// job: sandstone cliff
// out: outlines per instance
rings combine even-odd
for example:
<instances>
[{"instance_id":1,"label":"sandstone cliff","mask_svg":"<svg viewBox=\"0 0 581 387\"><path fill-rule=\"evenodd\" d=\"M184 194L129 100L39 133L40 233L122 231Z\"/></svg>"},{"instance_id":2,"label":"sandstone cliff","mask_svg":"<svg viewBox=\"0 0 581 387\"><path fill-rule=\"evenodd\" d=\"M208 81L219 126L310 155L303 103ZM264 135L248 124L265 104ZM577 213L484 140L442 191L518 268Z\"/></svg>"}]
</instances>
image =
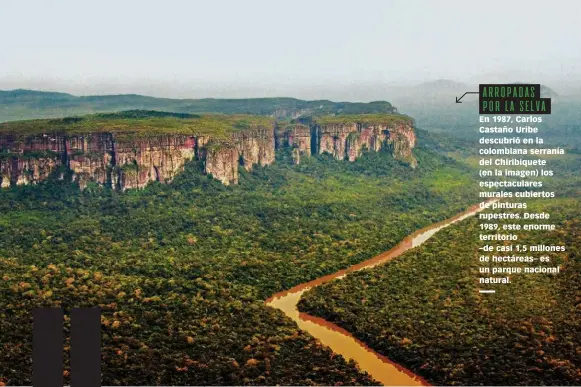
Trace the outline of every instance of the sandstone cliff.
<instances>
[{"instance_id":1,"label":"sandstone cliff","mask_svg":"<svg viewBox=\"0 0 581 387\"><path fill-rule=\"evenodd\" d=\"M292 154L294 163L299 165L301 156L307 156L312 154L311 141L312 143L311 129L308 125L298 124L291 124L277 128L277 146L281 148L286 147L292 148Z\"/></svg>"},{"instance_id":2,"label":"sandstone cliff","mask_svg":"<svg viewBox=\"0 0 581 387\"><path fill-rule=\"evenodd\" d=\"M397 159L408 162L415 167L416 163L415 159L412 154L412 150L415 146L415 134L410 123L377 124L361 122L349 122L345 123L331 123L317 124L315 133L317 137L316 141L318 145L318 153L328 153L333 155L336 159L341 160L345 159L352 161L360 157L364 149L371 151L379 151L385 146L390 147L393 151L393 156Z\"/></svg>"},{"instance_id":3,"label":"sandstone cliff","mask_svg":"<svg viewBox=\"0 0 581 387\"><path fill-rule=\"evenodd\" d=\"M182 171L186 162L193 159L203 162L206 172L226 185L238 183L240 166L249 171L255 166L266 166L275 162L275 148L290 148L294 164L300 163L302 158L315 154L329 153L339 160L355 161L365 151L378 151L384 148L391 150L394 157L415 166L416 162L412 152L416 141L411 121L407 117L398 115L347 115L327 117L312 120L308 124L290 123L267 126L263 124L247 128L248 120L236 121L227 116L220 119L234 125L229 133L217 135L210 134L174 134L165 129L145 135L135 131L124 132L119 130L108 131L100 125L98 131L80 134L67 132L49 132L31 135L0 134L0 185L4 188L18 185L35 184L52 176L62 179L65 170L69 170L73 180L83 189L90 182L108 186L121 191L134 188L141 188L153 181L169 183Z\"/></svg>"},{"instance_id":4,"label":"sandstone cliff","mask_svg":"<svg viewBox=\"0 0 581 387\"><path fill-rule=\"evenodd\" d=\"M275 138L273 128L261 129L250 131L244 131L232 134L233 140L237 153L240 158L245 169L250 171L254 165L266 166L273 163L275 159Z\"/></svg>"},{"instance_id":5,"label":"sandstone cliff","mask_svg":"<svg viewBox=\"0 0 581 387\"><path fill-rule=\"evenodd\" d=\"M237 184L239 160L248 171L255 165L265 166L274 162L275 148L273 130L262 129L233 135L228 142L211 141L205 136L162 135L143 137L102 133L82 135L50 134L24 137L0 136L0 181L3 188L13 185L35 184L47 178L62 165L71 170L73 181L77 181L82 189L90 182L106 185L119 190L145 187L149 182L156 181L169 183L182 171L186 162L195 158L204 161L206 165L206 172L226 184Z\"/></svg>"},{"instance_id":6,"label":"sandstone cliff","mask_svg":"<svg viewBox=\"0 0 581 387\"><path fill-rule=\"evenodd\" d=\"M240 154L234 145L227 143L217 143L211 142L208 144L205 165L205 171L226 185L238 183L239 173L239 166Z\"/></svg>"},{"instance_id":7,"label":"sandstone cliff","mask_svg":"<svg viewBox=\"0 0 581 387\"><path fill-rule=\"evenodd\" d=\"M365 150L378 152L383 148L391 149L395 158L409 163L413 168L417 165L412 153L416 140L411 120L400 116L384 115L353 115L351 116L338 116L316 119L311 122L309 126L302 124L291 124L277 129L277 146L282 147L287 146L293 149L293 158L296 163L300 162L300 157L306 155L327 153L333 155L336 159L353 161L360 157Z\"/></svg>"}]
</instances>

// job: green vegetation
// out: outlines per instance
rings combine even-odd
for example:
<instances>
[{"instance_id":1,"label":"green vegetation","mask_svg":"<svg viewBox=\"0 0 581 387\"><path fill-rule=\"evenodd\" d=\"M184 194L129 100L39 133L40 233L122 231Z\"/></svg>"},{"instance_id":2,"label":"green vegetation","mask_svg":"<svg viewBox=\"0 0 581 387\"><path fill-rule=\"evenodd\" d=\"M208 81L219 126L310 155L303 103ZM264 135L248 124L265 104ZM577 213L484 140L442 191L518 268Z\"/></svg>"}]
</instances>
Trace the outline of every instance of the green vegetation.
<instances>
[{"instance_id":1,"label":"green vegetation","mask_svg":"<svg viewBox=\"0 0 581 387\"><path fill-rule=\"evenodd\" d=\"M6 123L0 123L0 134L34 135L43 133L60 132L72 134L106 133L130 133L140 136L167 134L196 135L211 135L215 137L223 137L232 132L248 129L263 128L273 128L274 120L264 116L232 115L198 115L136 110L110 114L98 114L81 117L70 117L59 119L50 119L17 121Z\"/></svg>"},{"instance_id":2,"label":"green vegetation","mask_svg":"<svg viewBox=\"0 0 581 387\"><path fill-rule=\"evenodd\" d=\"M29 120L0 123L0 135L5 134L24 136L48 133L86 134L95 133L112 133L136 136L149 136L166 134L189 135L207 135L216 138L224 138L230 133L240 131L274 127L275 119L264 116L207 114L202 115L138 110L132 110L114 113L106 113L77 117L68 117L57 119L49 119ZM411 118L405 115L393 114L352 114L348 115L314 117L314 122L321 124L345 124L349 123L378 124L411 123ZM304 125L281 122L279 125L283 127L291 125Z\"/></svg>"},{"instance_id":3,"label":"green vegetation","mask_svg":"<svg viewBox=\"0 0 581 387\"><path fill-rule=\"evenodd\" d=\"M205 144L205 148L207 152L211 153L216 152L223 149L235 149L235 146L229 141L216 141L212 139L207 143Z\"/></svg>"},{"instance_id":4,"label":"green vegetation","mask_svg":"<svg viewBox=\"0 0 581 387\"><path fill-rule=\"evenodd\" d=\"M385 125L402 124L411 124L413 120L408 116L400 114L360 114L354 115L351 114L347 115L327 116L315 118L315 122L322 125L337 124L351 124L355 123L370 124L381 124Z\"/></svg>"},{"instance_id":5,"label":"green vegetation","mask_svg":"<svg viewBox=\"0 0 581 387\"><path fill-rule=\"evenodd\" d=\"M181 113L212 113L262 115L273 115L279 117L293 117L297 114L302 115L355 114L384 113L395 113L396 109L387 101L378 101L367 103L335 102L325 100L307 101L290 98L211 99L178 99L156 98L137 95L118 95L77 97L69 94L61 93L52 93L28 90L0 91L0 122L41 118L53 118L83 115L102 112L114 112L128 110L148 110L169 111Z\"/></svg>"},{"instance_id":6,"label":"green vegetation","mask_svg":"<svg viewBox=\"0 0 581 387\"><path fill-rule=\"evenodd\" d=\"M551 214L550 222L558 225L554 232L522 232L518 243L527 244L566 245L568 250L564 253L548 253L552 261L544 266L561 265L561 274L518 274L511 276L511 284L486 285L486 289L497 289L494 295L479 294L478 272L480 249L478 221L472 218L441 231L423 245L379 267L355 273L307 292L299 304L300 310L325 319L341 326L374 349L437 385L579 385L581 381L581 289L580 285L581 214L581 178L578 174L581 163L580 155L572 154L550 160L557 176L547 181L547 189L556 191L558 198L550 200L530 200L528 212L545 211ZM437 192L440 182L461 177L451 170L440 168L424 184ZM534 264L504 264L504 266L534 266Z\"/></svg>"},{"instance_id":7,"label":"green vegetation","mask_svg":"<svg viewBox=\"0 0 581 387\"><path fill-rule=\"evenodd\" d=\"M60 155L56 152L48 150L40 151L34 151L28 150L19 155L20 158L25 159L53 158L56 158ZM5 159L10 159L15 156L7 149L0 149L0 160L4 158Z\"/></svg>"},{"instance_id":8,"label":"green vegetation","mask_svg":"<svg viewBox=\"0 0 581 387\"><path fill-rule=\"evenodd\" d=\"M413 151L419 166L414 169L392 157L388 150L366 153L354 163L335 161L329 154L302 158L300 165L293 165L291 148L278 153L275 165L240 172L240 185L227 187L203 174L202 162L190 162L170 186L154 182L145 189L122 193L91 183L81 192L67 170L63 180L48 179L37 185L0 190L0 272L0 385L31 385L31 309L40 306L100 306L102 310L103 385L224 385L229 384L336 385L375 384L369 377L316 342L277 311L263 305L266 298L276 292L347 267L385 251L414 230L444 219L473 204L478 196L471 143L417 130L419 148ZM433 241L391 263L330 283L308 294L301 307L341 325L379 351L437 384L579 384L580 370L579 209L581 157L573 150L550 161L559 175L547 181L565 198L535 204L551 212L562 227L558 232L528 235L531 241L560 241L573 248L565 254L552 254L554 261L563 263L563 272L556 278L548 276L516 277L509 292L500 287L495 300L475 293L476 232L474 219L440 232ZM347 104L279 99L236 100L201 100L168 113L156 111L159 100L136 96L92 97L80 98L89 105L76 105L78 97L56 94L52 97L56 111L65 103L80 111L96 104L106 112L141 101L147 109L87 116L0 124L0 133L36 134L51 131L80 134L102 132L140 136L165 134L210 135L219 141L211 141L207 148L230 145L222 139L235 131L274 126L274 118L244 115L190 114L198 109L223 109L227 112L284 115L303 109L301 122L334 123L362 122L357 113L366 113L364 122L392 124L412 120L397 113L389 103ZM17 92L13 99L39 97ZM33 151L25 157L41 157Z\"/></svg>"},{"instance_id":9,"label":"green vegetation","mask_svg":"<svg viewBox=\"0 0 581 387\"><path fill-rule=\"evenodd\" d=\"M458 168L460 174L472 176L474 172L449 158L439 156L430 146L417 149L418 168L411 169L386 152L369 152L353 163L338 161L327 155L305 157L301 165L292 166L290 150L278 154L276 164L240 174L240 185L227 187L200 173L202 165L192 161L170 186L154 182L145 189L121 193L90 184L83 192L66 180L50 179L37 185L0 190L0 342L0 382L10 385L31 384L31 309L36 306L102 306L103 385L222 385L226 384L299 385L370 384L374 382L299 330L282 313L264 305L264 300L274 293L354 264L385 250L415 229L445 218L470 205L475 195L475 184L457 187L454 174L443 175L437 187L426 189L425 181L440 168Z\"/></svg>"}]
</instances>

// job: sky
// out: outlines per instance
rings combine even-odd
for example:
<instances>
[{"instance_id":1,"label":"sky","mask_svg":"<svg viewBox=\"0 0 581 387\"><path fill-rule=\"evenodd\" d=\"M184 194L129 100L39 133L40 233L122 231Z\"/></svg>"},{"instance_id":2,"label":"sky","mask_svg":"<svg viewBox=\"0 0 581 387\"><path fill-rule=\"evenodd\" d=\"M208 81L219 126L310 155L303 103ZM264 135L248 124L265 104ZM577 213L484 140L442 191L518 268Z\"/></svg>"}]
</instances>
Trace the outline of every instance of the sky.
<instances>
[{"instance_id":1,"label":"sky","mask_svg":"<svg viewBox=\"0 0 581 387\"><path fill-rule=\"evenodd\" d=\"M560 87L581 85L581 28L578 23L581 7L579 0L526 1L384 0L202 1L147 1L20 0L3 2L0 13L0 89L26 88L69 92L77 95L131 93L170 97L254 97L284 95L317 98L343 92L348 97L350 89L364 90L368 85L406 85L439 79L478 83L515 76L535 82L544 80Z\"/></svg>"}]
</instances>

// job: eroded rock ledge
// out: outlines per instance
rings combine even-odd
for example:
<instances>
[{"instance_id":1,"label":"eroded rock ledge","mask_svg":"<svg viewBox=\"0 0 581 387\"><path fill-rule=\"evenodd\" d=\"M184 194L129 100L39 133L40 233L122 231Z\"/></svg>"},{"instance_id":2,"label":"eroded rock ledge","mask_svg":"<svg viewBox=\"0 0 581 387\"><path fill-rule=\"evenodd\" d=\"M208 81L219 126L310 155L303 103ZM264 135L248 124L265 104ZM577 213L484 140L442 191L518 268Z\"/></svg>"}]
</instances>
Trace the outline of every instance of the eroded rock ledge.
<instances>
[{"instance_id":1,"label":"eroded rock ledge","mask_svg":"<svg viewBox=\"0 0 581 387\"><path fill-rule=\"evenodd\" d=\"M416 140L415 133L411 121L408 117L399 115L368 114L370 115L353 115L324 117L310 121L288 125L277 130L277 146L288 146L293 148L293 159L296 163L300 163L300 158L307 155L327 153L332 155L338 160L346 160L353 161L360 157L363 150L378 151L385 147L391 148L394 158L407 162L414 168L417 163L412 153Z\"/></svg>"},{"instance_id":2,"label":"eroded rock ledge","mask_svg":"<svg viewBox=\"0 0 581 387\"><path fill-rule=\"evenodd\" d=\"M97 132L78 134L67 132L50 132L28 135L0 132L0 183L3 188L18 185L35 184L52 176L63 178L65 172L72 172L72 178L83 188L90 182L106 185L118 190L141 188L153 181L169 183L182 171L186 162L195 159L204 162L204 172L226 184L238 184L240 167L250 170L255 166L266 166L275 162L275 148L291 147L295 164L312 154L330 153L338 160L353 161L362 155L363 150L378 151L385 147L391 149L394 157L409 163L413 167L417 164L412 153L416 140L411 121L407 116L376 114L326 117L289 124L270 122L271 125L260 125L219 135L205 134L184 135L159 132L148 134L121 132L117 129L108 133L106 126Z\"/></svg>"}]
</instances>

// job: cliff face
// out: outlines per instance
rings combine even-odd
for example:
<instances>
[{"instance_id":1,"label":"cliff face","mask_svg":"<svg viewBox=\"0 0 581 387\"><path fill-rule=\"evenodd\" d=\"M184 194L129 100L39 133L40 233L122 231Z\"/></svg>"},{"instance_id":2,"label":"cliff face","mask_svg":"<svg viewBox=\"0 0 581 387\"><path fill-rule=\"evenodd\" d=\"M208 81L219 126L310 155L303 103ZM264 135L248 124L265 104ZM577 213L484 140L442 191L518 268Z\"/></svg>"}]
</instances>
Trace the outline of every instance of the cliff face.
<instances>
[{"instance_id":1,"label":"cliff face","mask_svg":"<svg viewBox=\"0 0 581 387\"><path fill-rule=\"evenodd\" d=\"M271 129L260 129L248 132L241 132L233 134L233 143L245 169L250 171L254 165L266 166L273 163L275 159L275 140L274 131Z\"/></svg>"},{"instance_id":2,"label":"cliff face","mask_svg":"<svg viewBox=\"0 0 581 387\"><path fill-rule=\"evenodd\" d=\"M106 156L105 161L110 161L111 173L111 182L112 186L121 190L132 188L141 188L153 181L168 183L172 181L176 175L182 171L186 161L191 160L195 154L196 138L187 136L171 136L158 136L141 140L124 139L114 142L112 155L110 159Z\"/></svg>"},{"instance_id":3,"label":"cliff face","mask_svg":"<svg viewBox=\"0 0 581 387\"><path fill-rule=\"evenodd\" d=\"M388 132L387 143L391 148L395 158L409 163L414 169L417 165L417 161L413 155L412 151L416 143L416 137L412 127L408 125L403 125L394 128Z\"/></svg>"},{"instance_id":4,"label":"cliff face","mask_svg":"<svg viewBox=\"0 0 581 387\"><path fill-rule=\"evenodd\" d=\"M272 129L257 129L233 134L230 140L212 140L207 137L172 135L142 137L120 136L108 133L82 135L47 134L22 138L11 136L0 136L0 182L3 188L13 185L35 184L47 178L59 167L64 166L72 171L72 177L83 189L90 181L120 190L141 188L153 181L169 183L182 171L186 162L194 158L205 161L206 172L226 184L236 184L238 180L238 170L240 162L245 169L251 170L254 165L266 166L274 162L275 156L274 133Z\"/></svg>"},{"instance_id":5,"label":"cliff face","mask_svg":"<svg viewBox=\"0 0 581 387\"><path fill-rule=\"evenodd\" d=\"M21 185L34 184L49 177L53 170L62 164L57 157L33 157L11 158L3 157L0 161L0 178L2 188L6 188L12 185Z\"/></svg>"},{"instance_id":6,"label":"cliff face","mask_svg":"<svg viewBox=\"0 0 581 387\"><path fill-rule=\"evenodd\" d=\"M110 184L113 188L121 190L143 187L152 181L170 182L183 168L185 161L192 159L194 155L195 138L184 136L157 136L149 138L132 138L124 136L120 138L108 133L69 136L61 134L55 134L24 138L19 140L12 137L3 137L0 141L9 152L5 152L0 162L0 172L3 186L27 184L34 184L47 178L58 166L66 166L72 173L72 181L78 181L81 188L85 187L88 182L94 182L105 185Z\"/></svg>"},{"instance_id":7,"label":"cliff face","mask_svg":"<svg viewBox=\"0 0 581 387\"><path fill-rule=\"evenodd\" d=\"M206 172L226 185L237 184L239 176L239 163L240 157L238 151L234 145L225 143L210 143L207 149L206 163L205 168Z\"/></svg>"},{"instance_id":8,"label":"cliff face","mask_svg":"<svg viewBox=\"0 0 581 387\"><path fill-rule=\"evenodd\" d=\"M0 181L3 188L13 185L20 185L33 184L45 179L58 167L62 164L61 155L64 150L65 143L61 139L47 135L31 137L23 139L10 135L0 136Z\"/></svg>"},{"instance_id":9,"label":"cliff face","mask_svg":"<svg viewBox=\"0 0 581 387\"><path fill-rule=\"evenodd\" d=\"M357 124L329 124L327 125L318 125L316 129L318 148L318 153L328 153L333 155L336 159L341 160L345 159L346 152L347 138L351 133L357 133Z\"/></svg>"},{"instance_id":10,"label":"cliff face","mask_svg":"<svg viewBox=\"0 0 581 387\"><path fill-rule=\"evenodd\" d=\"M277 147L291 147L293 159L296 164L300 163L300 158L312 154L318 154L327 153L332 155L338 160L345 160L354 161L362 155L363 150L378 151L385 147L391 150L395 158L409 163L413 168L417 165L412 153L416 140L415 134L410 122L403 122L390 124L354 122L348 123L331 123L321 124L313 123L309 126L302 124L293 124L276 128Z\"/></svg>"},{"instance_id":11,"label":"cliff face","mask_svg":"<svg viewBox=\"0 0 581 387\"><path fill-rule=\"evenodd\" d=\"M316 126L315 134L317 137L318 153L328 153L333 155L336 159L353 161L360 157L364 149L371 151L379 151L385 146L389 147L393 150L393 154L396 159L408 162L415 168L416 162L412 154L412 150L415 146L415 134L411 125L406 123L390 124L392 125L382 124L348 123L346 124L325 124Z\"/></svg>"},{"instance_id":12,"label":"cliff face","mask_svg":"<svg viewBox=\"0 0 581 387\"><path fill-rule=\"evenodd\" d=\"M312 154L311 143L312 139L311 132L311 128L308 126L300 124L293 124L278 129L277 134L277 147L288 147L292 148L292 154L294 163L299 165L301 156L307 156Z\"/></svg>"},{"instance_id":13,"label":"cliff face","mask_svg":"<svg viewBox=\"0 0 581 387\"><path fill-rule=\"evenodd\" d=\"M398 122L391 124L379 124L364 122L338 123L314 123L307 125L298 123L275 127L236 131L226 138L212 138L212 136L158 135L141 136L129 133L109 133L105 132L81 135L54 133L30 136L0 135L0 185L4 188L17 185L35 184L52 176L62 179L67 168L82 189L90 182L106 185L118 190L141 188L153 181L169 183L182 171L186 162L195 158L205 163L205 172L227 185L238 183L240 166L249 171L256 165L266 166L275 162L275 149L289 147L295 164L312 154L330 153L337 159L353 161L360 157L363 150L378 151L385 147L391 149L394 157L415 166L416 162L412 153L416 139L410 122Z\"/></svg>"}]
</instances>

